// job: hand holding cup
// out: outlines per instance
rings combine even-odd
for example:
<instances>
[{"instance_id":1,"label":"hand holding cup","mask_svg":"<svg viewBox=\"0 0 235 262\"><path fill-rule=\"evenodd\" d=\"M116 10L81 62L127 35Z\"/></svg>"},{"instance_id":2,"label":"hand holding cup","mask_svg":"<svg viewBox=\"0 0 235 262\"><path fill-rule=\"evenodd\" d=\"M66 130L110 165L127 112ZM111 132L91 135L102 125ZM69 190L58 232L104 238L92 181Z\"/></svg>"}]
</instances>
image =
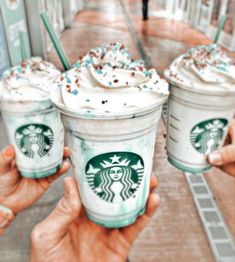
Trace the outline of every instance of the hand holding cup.
<instances>
[{"instance_id":1,"label":"hand holding cup","mask_svg":"<svg viewBox=\"0 0 235 262\"><path fill-rule=\"evenodd\" d=\"M62 167L53 175L49 177L38 179L32 179L26 178L21 176L17 168L15 158L15 151L12 145L8 145L4 150L0 152L0 205L2 206L0 214L0 228L1 226L1 220L6 220L2 217L9 214L9 219L15 217L13 216L17 214L30 206L40 198L54 181L68 170L70 166L70 162L64 161ZM69 149L64 147L64 158L69 158ZM5 222L2 228L6 228ZM0 234L2 233L0 230Z\"/></svg>"},{"instance_id":2,"label":"hand holding cup","mask_svg":"<svg viewBox=\"0 0 235 262\"><path fill-rule=\"evenodd\" d=\"M208 162L224 171L230 175L235 177L235 120L233 119L230 124L228 132L228 135L225 142L224 146L216 151L213 152L208 155Z\"/></svg>"},{"instance_id":3,"label":"hand holding cup","mask_svg":"<svg viewBox=\"0 0 235 262\"><path fill-rule=\"evenodd\" d=\"M151 176L150 192L145 213L137 219L135 223L127 227L119 229L109 229L95 224L87 218L85 211L81 203L75 179L69 177L64 180L64 196L60 201L54 211L43 221L34 228L31 237L31 262L52 262L57 261L72 262L78 261L82 262L97 261L125 261L132 243L147 224L159 206L159 196L152 192L157 186L157 180L155 176Z\"/></svg>"}]
</instances>

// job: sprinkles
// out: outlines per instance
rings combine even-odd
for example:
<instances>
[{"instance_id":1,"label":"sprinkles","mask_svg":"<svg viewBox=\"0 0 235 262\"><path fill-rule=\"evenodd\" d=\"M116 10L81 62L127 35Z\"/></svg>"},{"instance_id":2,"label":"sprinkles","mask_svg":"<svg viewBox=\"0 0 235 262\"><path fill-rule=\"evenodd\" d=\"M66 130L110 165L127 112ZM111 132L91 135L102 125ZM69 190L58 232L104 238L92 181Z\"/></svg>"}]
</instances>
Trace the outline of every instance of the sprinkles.
<instances>
[{"instance_id":1,"label":"sprinkles","mask_svg":"<svg viewBox=\"0 0 235 262\"><path fill-rule=\"evenodd\" d=\"M94 48L78 61L74 66L74 68L62 74L60 82L66 92L62 92L62 96L68 94L67 98L63 100L66 106L70 107L70 102L72 103L71 108L78 108L78 110L89 113L111 113L122 110L133 110L146 105L150 96L145 94L153 92L157 93L156 99L161 96L168 96L168 86L164 79L162 82L154 69L148 70L145 67L144 61L131 59L130 54L123 44L113 43L108 45ZM143 92L143 96L139 93Z\"/></svg>"}]
</instances>

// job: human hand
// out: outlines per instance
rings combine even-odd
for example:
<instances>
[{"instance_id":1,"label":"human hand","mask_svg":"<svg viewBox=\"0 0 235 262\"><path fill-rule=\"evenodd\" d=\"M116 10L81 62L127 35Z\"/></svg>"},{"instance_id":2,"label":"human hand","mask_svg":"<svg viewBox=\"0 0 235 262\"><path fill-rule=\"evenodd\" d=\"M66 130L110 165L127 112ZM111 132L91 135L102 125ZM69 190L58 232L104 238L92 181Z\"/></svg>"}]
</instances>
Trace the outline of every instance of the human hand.
<instances>
[{"instance_id":1,"label":"human hand","mask_svg":"<svg viewBox=\"0 0 235 262\"><path fill-rule=\"evenodd\" d=\"M207 158L209 163L219 168L224 171L228 174L235 177L235 119L233 119L230 124L228 132L228 135L225 141L225 143L223 147L209 154Z\"/></svg>"},{"instance_id":2,"label":"human hand","mask_svg":"<svg viewBox=\"0 0 235 262\"><path fill-rule=\"evenodd\" d=\"M13 214L17 214L24 209L30 206L42 196L49 187L52 182L56 180L59 176L63 174L69 169L71 163L64 161L62 166L57 173L51 176L39 179L32 179L26 178L21 176L16 166L15 155L15 151L12 145L8 145L4 150L0 152L0 205L1 205L12 210ZM69 150L66 146L64 149L64 158L69 158ZM1 216L0 219L1 222Z\"/></svg>"},{"instance_id":3,"label":"human hand","mask_svg":"<svg viewBox=\"0 0 235 262\"><path fill-rule=\"evenodd\" d=\"M118 229L108 229L93 223L87 217L81 203L75 179L68 177L64 179L64 196L59 202L54 211L43 221L34 228L31 235L31 262L55 262L59 261L68 262L90 262L97 261L107 262L111 261L114 262L125 261L132 243L136 239L138 235L144 228L159 206L160 198L153 191L157 186L157 180L154 175L151 179L151 189L147 204L146 211L142 216L138 217L135 223L126 227Z\"/></svg>"}]
</instances>

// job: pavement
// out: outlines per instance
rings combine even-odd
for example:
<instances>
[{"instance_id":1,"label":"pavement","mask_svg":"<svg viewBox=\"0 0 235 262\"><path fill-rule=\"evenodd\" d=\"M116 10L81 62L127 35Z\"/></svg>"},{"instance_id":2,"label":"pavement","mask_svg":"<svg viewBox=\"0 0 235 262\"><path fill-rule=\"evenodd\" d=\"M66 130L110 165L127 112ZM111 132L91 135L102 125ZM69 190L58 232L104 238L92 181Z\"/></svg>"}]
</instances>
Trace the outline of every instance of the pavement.
<instances>
[{"instance_id":1,"label":"pavement","mask_svg":"<svg viewBox=\"0 0 235 262\"><path fill-rule=\"evenodd\" d=\"M207 44L211 42L209 38L186 23L150 15L159 9L153 0L149 2L150 16L148 21L142 21L141 1L133 0L114 0L110 1L100 0L91 0L87 2L85 10L77 14L71 28L65 30L61 36L62 43L71 63L75 62L79 56L83 55L91 48L106 43L119 41L129 48L134 58L140 58L144 54L152 66L156 68L160 74L166 69L174 58L194 45ZM151 221L135 242L129 254L129 260L137 262L153 262L157 261L168 262L174 261L189 262L210 262L215 261L206 236L184 176L181 172L174 168L167 162L165 148L165 135L166 131L164 122L160 120L155 148L153 174L158 176L159 184L158 192L161 198L161 206ZM5 236L0 239L0 262L28 262L29 248L29 235L33 226L47 216L53 208L63 193L62 186L62 179L59 179L51 188L45 196L29 209L19 214ZM216 169L211 169L205 176L232 235L235 237L235 179ZM48 60L52 61L56 66L63 69L55 52L51 50L47 55ZM6 134L3 129L2 121L0 118L0 148L7 144ZM230 53L234 58L235 53Z\"/></svg>"}]
</instances>

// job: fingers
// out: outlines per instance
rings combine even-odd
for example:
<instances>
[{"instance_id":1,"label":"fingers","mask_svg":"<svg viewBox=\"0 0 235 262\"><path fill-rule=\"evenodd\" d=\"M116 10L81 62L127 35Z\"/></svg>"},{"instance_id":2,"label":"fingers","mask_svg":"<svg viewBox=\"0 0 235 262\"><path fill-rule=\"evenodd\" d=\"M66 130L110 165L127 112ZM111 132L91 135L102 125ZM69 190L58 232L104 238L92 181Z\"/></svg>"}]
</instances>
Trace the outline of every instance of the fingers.
<instances>
[{"instance_id":1,"label":"fingers","mask_svg":"<svg viewBox=\"0 0 235 262\"><path fill-rule=\"evenodd\" d=\"M64 159L65 159L69 158L70 154L70 151L68 147L64 147Z\"/></svg>"},{"instance_id":2,"label":"fingers","mask_svg":"<svg viewBox=\"0 0 235 262\"><path fill-rule=\"evenodd\" d=\"M229 131L228 132L231 139L231 142L234 143L235 143L235 119L231 119L233 120L231 121L229 127Z\"/></svg>"},{"instance_id":3,"label":"fingers","mask_svg":"<svg viewBox=\"0 0 235 262\"><path fill-rule=\"evenodd\" d=\"M156 189L158 185L158 181L156 176L152 175L151 177L150 184L150 193L151 193Z\"/></svg>"},{"instance_id":4,"label":"fingers","mask_svg":"<svg viewBox=\"0 0 235 262\"><path fill-rule=\"evenodd\" d=\"M160 205L160 199L159 195L152 193L149 196L147 204L145 213L142 216L138 217L135 223L121 230L123 234L123 235L130 244L136 239L138 235L144 228L150 220L151 218L154 214L156 210Z\"/></svg>"},{"instance_id":5,"label":"fingers","mask_svg":"<svg viewBox=\"0 0 235 262\"><path fill-rule=\"evenodd\" d=\"M223 166L222 167L221 169L228 174L235 177L235 164L233 163L228 164Z\"/></svg>"},{"instance_id":6,"label":"fingers","mask_svg":"<svg viewBox=\"0 0 235 262\"><path fill-rule=\"evenodd\" d=\"M15 217L15 216L11 209L8 208L0 205L0 235L2 235L6 229Z\"/></svg>"},{"instance_id":7,"label":"fingers","mask_svg":"<svg viewBox=\"0 0 235 262\"><path fill-rule=\"evenodd\" d=\"M48 240L48 238L53 242L59 242L63 236L67 231L70 225L78 218L81 208L81 203L77 186L75 179L70 177L66 177L64 181L64 196L59 202L56 207L48 217L42 222L35 227L33 231L31 236L33 242Z\"/></svg>"},{"instance_id":8,"label":"fingers","mask_svg":"<svg viewBox=\"0 0 235 262\"><path fill-rule=\"evenodd\" d=\"M0 175L6 173L11 167L11 163L15 156L15 151L13 146L12 145L8 145L4 150L0 152Z\"/></svg>"},{"instance_id":9,"label":"fingers","mask_svg":"<svg viewBox=\"0 0 235 262\"><path fill-rule=\"evenodd\" d=\"M57 171L57 173L53 175L48 177L47 180L50 184L52 183L59 177L65 173L69 170L71 164L69 163L71 162L65 161L64 161L61 168Z\"/></svg>"},{"instance_id":10,"label":"fingers","mask_svg":"<svg viewBox=\"0 0 235 262\"><path fill-rule=\"evenodd\" d=\"M70 165L71 165L69 161L64 161L61 168L53 175L49 176L44 178L38 179L38 182L43 190L44 191L45 191L49 188L50 184L51 184L62 175L68 171L70 167Z\"/></svg>"},{"instance_id":11,"label":"fingers","mask_svg":"<svg viewBox=\"0 0 235 262\"><path fill-rule=\"evenodd\" d=\"M235 144L231 144L226 146L225 146L209 154L207 158L209 163L213 165L218 166L226 165L226 164L235 162Z\"/></svg>"}]
</instances>

